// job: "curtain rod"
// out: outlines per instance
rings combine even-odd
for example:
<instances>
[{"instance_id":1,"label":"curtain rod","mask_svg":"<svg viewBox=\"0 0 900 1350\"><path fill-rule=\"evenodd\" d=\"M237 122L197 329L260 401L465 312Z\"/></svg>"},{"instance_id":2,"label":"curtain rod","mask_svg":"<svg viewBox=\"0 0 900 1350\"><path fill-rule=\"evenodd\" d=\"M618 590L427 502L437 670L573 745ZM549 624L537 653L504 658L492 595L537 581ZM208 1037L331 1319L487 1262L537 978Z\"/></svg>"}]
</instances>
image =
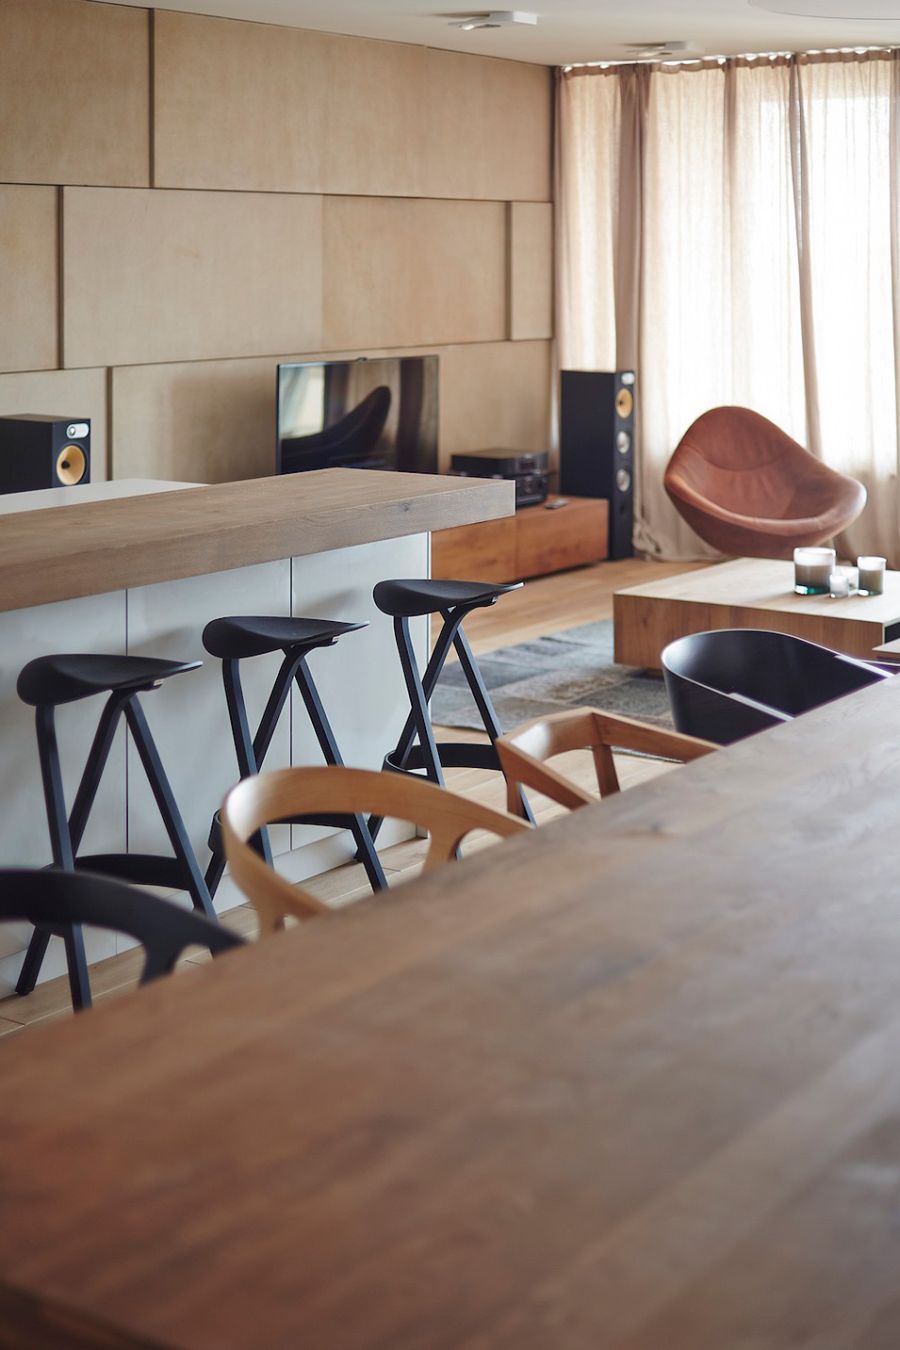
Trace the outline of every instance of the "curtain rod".
<instances>
[{"instance_id":1,"label":"curtain rod","mask_svg":"<svg viewBox=\"0 0 900 1350\"><path fill-rule=\"evenodd\" d=\"M855 46L842 48L812 49L802 52L774 51L728 55L712 54L661 60L657 58L603 60L588 62L575 62L562 65L559 69L564 73L576 73L583 71L612 69L624 66L653 65L673 67L680 66L694 66L710 63L726 64L730 61L766 61L813 58L824 56L842 56L895 55L900 53L900 46Z\"/></svg>"}]
</instances>

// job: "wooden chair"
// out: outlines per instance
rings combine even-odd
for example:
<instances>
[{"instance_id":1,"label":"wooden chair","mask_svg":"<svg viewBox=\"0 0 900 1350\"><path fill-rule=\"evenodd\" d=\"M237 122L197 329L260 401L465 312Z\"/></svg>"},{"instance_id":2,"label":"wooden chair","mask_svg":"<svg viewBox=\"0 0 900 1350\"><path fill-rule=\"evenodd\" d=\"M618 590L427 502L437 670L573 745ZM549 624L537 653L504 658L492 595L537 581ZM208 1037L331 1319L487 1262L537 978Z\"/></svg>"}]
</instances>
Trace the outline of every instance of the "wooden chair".
<instances>
[{"instance_id":1,"label":"wooden chair","mask_svg":"<svg viewBox=\"0 0 900 1350\"><path fill-rule=\"evenodd\" d=\"M621 791L611 747L637 751L647 755L685 762L705 755L718 748L709 742L590 708L584 708L530 721L497 740L495 745L507 783L508 810L517 814L522 788L535 790L572 811L596 801L595 797L545 763L554 756L574 750L589 748L592 752L597 781L601 797Z\"/></svg>"},{"instance_id":2,"label":"wooden chair","mask_svg":"<svg viewBox=\"0 0 900 1350\"><path fill-rule=\"evenodd\" d=\"M427 829L431 838L423 869L428 872L453 858L462 839L473 830L485 829L503 839L531 828L524 820L488 808L423 779L396 773L370 771L331 766L287 769L265 773L241 781L227 795L220 815L226 856L235 882L257 910L262 936L283 929L286 915L304 919L331 912L329 906L285 879L264 861L251 842L262 826L298 816L344 816L362 814L402 820Z\"/></svg>"}]
</instances>

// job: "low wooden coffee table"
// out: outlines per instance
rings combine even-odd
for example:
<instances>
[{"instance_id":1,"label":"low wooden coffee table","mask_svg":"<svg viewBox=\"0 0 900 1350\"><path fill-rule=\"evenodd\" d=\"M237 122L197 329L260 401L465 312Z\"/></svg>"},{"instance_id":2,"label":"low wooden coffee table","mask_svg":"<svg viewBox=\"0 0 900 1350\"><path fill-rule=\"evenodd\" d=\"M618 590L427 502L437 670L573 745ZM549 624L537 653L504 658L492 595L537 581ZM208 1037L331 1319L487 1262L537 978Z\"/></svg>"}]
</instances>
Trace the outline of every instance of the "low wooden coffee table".
<instances>
[{"instance_id":1,"label":"low wooden coffee table","mask_svg":"<svg viewBox=\"0 0 900 1350\"><path fill-rule=\"evenodd\" d=\"M623 664L653 669L660 668L660 652L670 641L690 633L723 628L757 628L786 632L859 657L871 657L881 645L900 640L900 572L888 572L885 581L885 593L881 597L806 597L793 594L793 563L743 558L615 592L614 599L615 660Z\"/></svg>"}]
</instances>

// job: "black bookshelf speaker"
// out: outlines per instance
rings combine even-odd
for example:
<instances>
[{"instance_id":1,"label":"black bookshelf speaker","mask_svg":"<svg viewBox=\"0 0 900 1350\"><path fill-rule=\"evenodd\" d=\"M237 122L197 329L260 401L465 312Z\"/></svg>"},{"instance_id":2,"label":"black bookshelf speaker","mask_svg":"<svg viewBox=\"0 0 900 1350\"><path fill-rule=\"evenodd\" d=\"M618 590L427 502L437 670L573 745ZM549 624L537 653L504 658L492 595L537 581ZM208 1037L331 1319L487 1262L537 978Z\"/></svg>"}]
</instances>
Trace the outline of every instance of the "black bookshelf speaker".
<instances>
[{"instance_id":1,"label":"black bookshelf speaker","mask_svg":"<svg viewBox=\"0 0 900 1350\"><path fill-rule=\"evenodd\" d=\"M634 371L609 372L562 370L561 375L560 398L560 494L565 495L605 498L609 501L609 557L613 559L633 556L634 483L635 377Z\"/></svg>"},{"instance_id":2,"label":"black bookshelf speaker","mask_svg":"<svg viewBox=\"0 0 900 1350\"><path fill-rule=\"evenodd\" d=\"M77 485L90 482L90 419L30 414L0 417L0 494Z\"/></svg>"}]
</instances>

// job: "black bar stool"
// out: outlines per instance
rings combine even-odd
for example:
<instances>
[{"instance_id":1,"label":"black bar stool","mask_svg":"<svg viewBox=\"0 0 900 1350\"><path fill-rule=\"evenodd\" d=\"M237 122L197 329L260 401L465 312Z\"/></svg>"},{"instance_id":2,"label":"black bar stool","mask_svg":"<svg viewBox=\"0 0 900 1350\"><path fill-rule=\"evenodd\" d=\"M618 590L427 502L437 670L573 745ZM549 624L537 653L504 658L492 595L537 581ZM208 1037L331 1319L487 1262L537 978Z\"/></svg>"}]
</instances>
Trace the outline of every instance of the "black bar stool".
<instances>
[{"instance_id":1,"label":"black bar stool","mask_svg":"<svg viewBox=\"0 0 900 1350\"><path fill-rule=\"evenodd\" d=\"M215 919L211 899L137 695L159 687L164 679L199 667L200 662L176 662L147 657L88 654L65 654L35 658L22 669L17 682L18 697L36 709L37 740L54 865L69 870L86 869L133 882L189 891L195 909ZM175 856L171 857L130 853L79 856L79 849L121 716L128 724ZM55 707L105 692L110 695L103 708L70 814L65 803L55 725ZM81 927L75 924L57 929L38 924L33 933L16 989L21 996L33 991L51 936L60 935L65 943L73 1007L90 1007L91 999Z\"/></svg>"},{"instance_id":2,"label":"black bar stool","mask_svg":"<svg viewBox=\"0 0 900 1350\"><path fill-rule=\"evenodd\" d=\"M203 631L203 644L210 654L221 659L226 698L241 780L257 773L262 765L292 684L295 680L327 765L343 765L338 745L306 661L312 649L334 645L339 637L367 626L361 623L347 623L316 619L257 616L228 616L211 621ZM240 675L240 660L279 651L285 653L255 735L251 735ZM342 817L324 816L299 816L294 822L350 828L369 881L374 890L385 889L387 882L363 816ZM215 894L226 866L218 812L214 816L208 841L213 854L205 874L210 893ZM267 831L261 830L255 841L264 858L272 866L272 853Z\"/></svg>"},{"instance_id":3,"label":"black bar stool","mask_svg":"<svg viewBox=\"0 0 900 1350\"><path fill-rule=\"evenodd\" d=\"M501 584L446 580L403 580L381 581L372 592L378 608L393 619L395 636L411 709L394 750L385 757L384 768L405 773L424 769L427 778L444 786L443 767L470 767L498 770L502 769L493 742L503 734L482 675L460 625L473 609L492 606L500 596L521 587L522 583ZM455 649L465 676L491 744L461 741L436 743L428 706L452 645ZM409 628L409 618L440 613L444 621L423 676L419 672ZM533 823L533 816L523 794L522 803L524 817ZM382 821L372 818L368 824L374 838Z\"/></svg>"}]
</instances>

